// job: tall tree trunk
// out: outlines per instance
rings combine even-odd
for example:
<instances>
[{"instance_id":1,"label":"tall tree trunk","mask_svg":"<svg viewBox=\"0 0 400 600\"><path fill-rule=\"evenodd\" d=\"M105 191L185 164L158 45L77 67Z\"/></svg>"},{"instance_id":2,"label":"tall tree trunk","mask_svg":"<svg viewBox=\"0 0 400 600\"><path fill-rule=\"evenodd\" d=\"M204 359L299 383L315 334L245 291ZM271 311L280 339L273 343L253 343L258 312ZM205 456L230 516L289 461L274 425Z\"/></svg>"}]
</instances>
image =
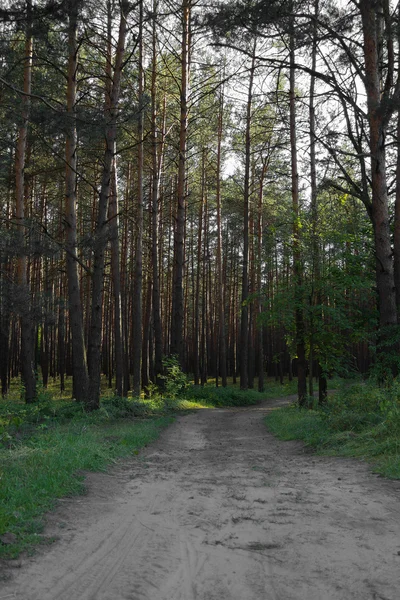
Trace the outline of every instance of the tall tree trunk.
<instances>
[{"instance_id":1,"label":"tall tree trunk","mask_svg":"<svg viewBox=\"0 0 400 600\"><path fill-rule=\"evenodd\" d=\"M26 158L27 138L30 113L30 99L31 89L33 41L31 29L32 25L32 0L26 0L26 7L27 27L25 37L23 94L21 101L22 106L21 123L19 128L15 158L16 198L16 218L20 248L17 263L17 276L21 338L21 349L20 354L22 379L25 390L25 402L30 403L36 400L36 383L34 365L34 326L31 313L31 295L28 280L27 257L25 239L25 180L24 173Z\"/></svg>"},{"instance_id":2,"label":"tall tree trunk","mask_svg":"<svg viewBox=\"0 0 400 600\"><path fill-rule=\"evenodd\" d=\"M394 266L394 276L396 300L398 322L400 319L400 140L400 111L397 117L397 153L396 176L396 185L395 206L394 225L393 248Z\"/></svg>"},{"instance_id":3,"label":"tall tree trunk","mask_svg":"<svg viewBox=\"0 0 400 600\"><path fill-rule=\"evenodd\" d=\"M294 34L292 30L290 37L290 68L289 79L290 83L289 92L290 126L291 168L292 197L293 215L293 270L295 289L295 317L297 364L298 388L298 400L299 406L305 406L307 402L307 390L304 319L303 312L303 273L301 252L300 245L300 223L298 175L297 160L296 119L295 92L295 49Z\"/></svg>"},{"instance_id":4,"label":"tall tree trunk","mask_svg":"<svg viewBox=\"0 0 400 600\"><path fill-rule=\"evenodd\" d=\"M220 97L220 102L218 120L217 157L216 182L217 225L217 279L218 283L217 290L218 329L219 335L219 368L223 387L227 386L227 368L226 345L225 322L225 311L224 302L225 298L224 287L225 280L223 275L222 240L221 207L221 161L222 145L223 123L224 99L224 92L222 87Z\"/></svg>"},{"instance_id":5,"label":"tall tree trunk","mask_svg":"<svg viewBox=\"0 0 400 600\"><path fill-rule=\"evenodd\" d=\"M151 278L148 273L146 280L145 291L144 295L145 299L143 326L142 347L142 355L141 374L142 386L146 391L146 395L149 384L149 366L151 358L149 345L150 337L152 302L152 283Z\"/></svg>"},{"instance_id":6,"label":"tall tree trunk","mask_svg":"<svg viewBox=\"0 0 400 600\"><path fill-rule=\"evenodd\" d=\"M88 349L89 381L89 388L86 406L87 410L93 410L99 408L100 398L101 368L101 350L104 272L105 254L109 232L107 224L107 210L111 184L113 160L116 152L116 136L121 76L123 65L123 59L127 26L126 21L128 9L128 3L124 1L121 4L121 11L119 31L110 99L110 108L106 112L106 126L105 130L106 146L103 161L103 169L98 204L97 225L96 223L92 276L92 294L90 331Z\"/></svg>"},{"instance_id":7,"label":"tall tree trunk","mask_svg":"<svg viewBox=\"0 0 400 600\"><path fill-rule=\"evenodd\" d=\"M138 176L136 226L135 271L134 280L133 313L132 317L133 323L133 337L134 341L133 358L133 396L140 396L141 381L142 339L142 304L143 268L142 264L143 228L143 170L144 166L143 159L144 142L143 137L144 110L143 101L144 83L143 60L143 0L139 1L139 36L138 40L139 50L139 85L138 98L139 106L138 129Z\"/></svg>"},{"instance_id":8,"label":"tall tree trunk","mask_svg":"<svg viewBox=\"0 0 400 600\"><path fill-rule=\"evenodd\" d=\"M207 342L207 304L208 296L207 273L207 260L208 238L208 200L204 180L203 185L203 251L201 267L202 265L202 282L201 286L202 304L201 324L200 345L200 358L201 380L201 386L206 385L208 373L207 366L208 351ZM204 157L206 151L204 149Z\"/></svg>"},{"instance_id":9,"label":"tall tree trunk","mask_svg":"<svg viewBox=\"0 0 400 600\"><path fill-rule=\"evenodd\" d=\"M204 296L201 296L201 280L202 266L204 259L204 255L202 258L202 250L203 242L202 238L203 230L203 213L205 189L204 172L205 151L203 148L202 155L202 165L201 188L201 199L199 207L197 246L197 263L196 286L196 292L194 310L194 381L195 385L199 385L201 371L200 366L200 300Z\"/></svg>"},{"instance_id":10,"label":"tall tree trunk","mask_svg":"<svg viewBox=\"0 0 400 600\"><path fill-rule=\"evenodd\" d=\"M77 195L77 142L76 119L76 104L78 55L77 32L78 8L78 0L70 0L68 34L68 71L67 94L67 131L66 135L65 216L66 270L67 274L69 319L72 341L73 385L75 399L80 402L86 402L88 389L88 374L83 324L83 313L79 280L77 256L77 215L76 211Z\"/></svg>"},{"instance_id":11,"label":"tall tree trunk","mask_svg":"<svg viewBox=\"0 0 400 600\"><path fill-rule=\"evenodd\" d=\"M327 381L326 374L321 365L321 355L315 355L314 348L314 332L315 324L322 326L323 315L321 309L322 301L321 284L319 239L318 232L318 223L319 221L316 158L316 136L315 129L316 125L315 106L315 90L316 76L312 74L310 80L309 107L310 137L310 177L311 197L312 239L313 289L311 299L310 347L309 356L309 394L312 399L313 395L313 372L314 354L318 378L318 400L319 404L324 404L327 397ZM317 65L317 42L318 38L317 23L319 12L319 0L315 0L314 12L315 18L313 21L313 35L311 65L312 72L315 73ZM314 309L315 305L318 307L316 311Z\"/></svg>"},{"instance_id":12,"label":"tall tree trunk","mask_svg":"<svg viewBox=\"0 0 400 600\"><path fill-rule=\"evenodd\" d=\"M172 304L171 337L170 353L177 355L181 363L183 363L183 326L184 322L183 305L184 243L186 188L185 184L186 168L187 140L188 106L189 72L189 53L190 31L191 0L182 0L182 29L181 52L180 125L178 171L176 219L174 241L174 254Z\"/></svg>"},{"instance_id":13,"label":"tall tree trunk","mask_svg":"<svg viewBox=\"0 0 400 600\"><path fill-rule=\"evenodd\" d=\"M59 309L58 322L58 344L57 348L58 360L58 371L60 379L60 390L62 393L65 389L65 380L66 360L65 337L65 308L64 303L63 280L62 274L60 278L59 291L59 304L58 311Z\"/></svg>"},{"instance_id":14,"label":"tall tree trunk","mask_svg":"<svg viewBox=\"0 0 400 600\"><path fill-rule=\"evenodd\" d=\"M11 313L10 280L10 271L12 267L12 263L9 257L0 254L0 346L1 350L0 355L0 369L1 391L3 397L7 395L9 380L10 354ZM5 227L7 231L10 229L12 218L11 211L13 188L13 182L12 173L14 156L11 150L9 165L9 182L4 216L6 220Z\"/></svg>"},{"instance_id":15,"label":"tall tree trunk","mask_svg":"<svg viewBox=\"0 0 400 600\"><path fill-rule=\"evenodd\" d=\"M248 385L249 389L254 389L255 364L254 321L254 302L251 300L249 307L248 353ZM249 290L252 295L255 290L256 276L255 271L254 240L254 220L253 211L250 209L249 220L249 232L250 236L249 243ZM252 178L251 189L254 185L254 171L252 174Z\"/></svg>"},{"instance_id":16,"label":"tall tree trunk","mask_svg":"<svg viewBox=\"0 0 400 600\"><path fill-rule=\"evenodd\" d=\"M112 166L112 176L108 211L110 235L111 253L111 274L113 285L114 307L114 350L115 372L115 388L117 395L121 397L127 394L124 389L123 348L121 290L120 260L119 237L119 206L117 176L117 158L115 154ZM112 26L111 1L108 0L107 6L108 18L108 33L106 67L106 105L108 111L110 107L112 77Z\"/></svg>"},{"instance_id":17,"label":"tall tree trunk","mask_svg":"<svg viewBox=\"0 0 400 600\"><path fill-rule=\"evenodd\" d=\"M249 211L250 189L250 172L251 150L251 130L252 108L253 87L255 67L255 60L256 42L254 42L250 71L246 115L245 152L244 194L243 211L243 256L242 279L241 310L240 357L240 387L245 391L248 387L248 341L249 337L248 324L248 295L249 277L248 272L249 250Z\"/></svg>"},{"instance_id":18,"label":"tall tree trunk","mask_svg":"<svg viewBox=\"0 0 400 600\"><path fill-rule=\"evenodd\" d=\"M260 318L263 310L262 293L262 270L263 226L263 198L264 180L266 175L268 163L268 158L263 158L262 168L259 185L257 221L257 305L258 323L257 328L257 342L258 376L258 392L264 392L264 360L263 337L263 326Z\"/></svg>"},{"instance_id":19,"label":"tall tree trunk","mask_svg":"<svg viewBox=\"0 0 400 600\"><path fill-rule=\"evenodd\" d=\"M129 292L129 279L127 269L127 258L129 254L128 229L128 219L124 219L123 223L121 253L121 260L120 265L122 265L121 274L121 287L122 293L121 298L122 322L123 358L123 375L124 381L123 388L125 394L130 388L129 350L129 306L130 293ZM126 213L130 210L129 203L129 193L132 170L131 163L128 161L126 180L124 194L124 208Z\"/></svg>"},{"instance_id":20,"label":"tall tree trunk","mask_svg":"<svg viewBox=\"0 0 400 600\"><path fill-rule=\"evenodd\" d=\"M159 248L159 195L160 179L162 168L165 121L165 109L163 116L163 129L162 133L161 146L159 147L157 120L157 41L156 32L158 5L157 0L153 0L153 7L152 36L152 74L151 97L151 121L152 143L152 205L151 209L152 221L152 229L151 233L152 247L152 276L153 280L152 291L152 303L154 338L154 371L156 384L161 386L163 381L159 376L163 373L162 360L163 349L161 315L160 302L160 283L158 258Z\"/></svg>"},{"instance_id":21,"label":"tall tree trunk","mask_svg":"<svg viewBox=\"0 0 400 600\"><path fill-rule=\"evenodd\" d=\"M121 397L126 395L126 391L124 388L124 366L123 343L122 318L121 285L119 245L119 211L116 160L113 160L112 173L111 190L108 209L111 249L111 274L113 285L113 293L114 301L113 305L114 311L114 351L115 373L115 388L117 395Z\"/></svg>"},{"instance_id":22,"label":"tall tree trunk","mask_svg":"<svg viewBox=\"0 0 400 600\"><path fill-rule=\"evenodd\" d=\"M371 160L371 181L372 197L371 216L374 233L374 242L376 258L376 279L378 298L379 320L379 338L378 343L379 355L383 362L381 377L397 373L397 344L393 343L393 328L397 322L397 315L391 237L389 219L386 164L385 139L391 107L387 107L389 94L391 90L393 73L392 54L389 45L393 43L387 26L387 37L388 55L387 76L385 82L381 82L381 66L380 53L383 46L382 19L381 5L373 0L361 0L359 4L361 14L363 31L363 45L365 68L365 86L367 98L369 133L369 141Z\"/></svg>"}]
</instances>

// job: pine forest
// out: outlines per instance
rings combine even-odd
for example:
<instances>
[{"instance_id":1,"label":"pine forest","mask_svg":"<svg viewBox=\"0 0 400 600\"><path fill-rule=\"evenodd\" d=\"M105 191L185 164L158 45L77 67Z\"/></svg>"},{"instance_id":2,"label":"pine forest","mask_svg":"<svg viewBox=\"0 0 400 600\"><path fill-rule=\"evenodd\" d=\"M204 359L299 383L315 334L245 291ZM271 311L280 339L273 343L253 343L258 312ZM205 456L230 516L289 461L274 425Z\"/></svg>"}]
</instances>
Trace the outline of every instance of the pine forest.
<instances>
[{"instance_id":1,"label":"pine forest","mask_svg":"<svg viewBox=\"0 0 400 600\"><path fill-rule=\"evenodd\" d=\"M2 394L6 398L13 381L20 377L25 403L34 403L40 390L55 380L62 391L72 379L72 396L89 410L98 408L103 383L121 397L146 395L165 385L166 371L177 369L197 385L237 383L242 390L266 388L268 380L297 379L298 403L305 407L318 381L319 402L324 404L330 376L374 375L379 382L393 381L399 370L398 310L400 295L399 12L388 0L338 2L334 0L239 1L216 4L182 0L84 0L3 0L1 9L0 100L0 363Z\"/></svg>"},{"instance_id":2,"label":"pine forest","mask_svg":"<svg viewBox=\"0 0 400 600\"><path fill-rule=\"evenodd\" d=\"M0 598L43 600L355 600L399 598L400 362L400 3L389 0L0 0Z\"/></svg>"}]
</instances>

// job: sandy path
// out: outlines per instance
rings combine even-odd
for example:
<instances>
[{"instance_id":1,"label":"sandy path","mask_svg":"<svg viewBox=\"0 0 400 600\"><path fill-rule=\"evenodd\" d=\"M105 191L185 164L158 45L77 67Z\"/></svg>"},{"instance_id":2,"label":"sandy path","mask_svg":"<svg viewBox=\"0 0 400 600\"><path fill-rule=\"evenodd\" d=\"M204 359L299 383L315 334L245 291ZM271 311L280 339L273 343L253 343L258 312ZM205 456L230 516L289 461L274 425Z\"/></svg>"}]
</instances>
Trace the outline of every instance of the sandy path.
<instances>
[{"instance_id":1,"label":"sandy path","mask_svg":"<svg viewBox=\"0 0 400 600\"><path fill-rule=\"evenodd\" d=\"M205 410L179 418L157 442L107 475L89 475L87 497L63 501L60 508L49 518L48 535L57 532L60 541L31 559L25 559L20 569L11 569L12 579L0 585L0 599L41 600L346 600L354 599L400 600L400 482L389 482L369 473L366 466L355 461L318 457L305 453L301 443L276 441L267 431L262 420L271 402L254 408Z\"/></svg>"}]
</instances>

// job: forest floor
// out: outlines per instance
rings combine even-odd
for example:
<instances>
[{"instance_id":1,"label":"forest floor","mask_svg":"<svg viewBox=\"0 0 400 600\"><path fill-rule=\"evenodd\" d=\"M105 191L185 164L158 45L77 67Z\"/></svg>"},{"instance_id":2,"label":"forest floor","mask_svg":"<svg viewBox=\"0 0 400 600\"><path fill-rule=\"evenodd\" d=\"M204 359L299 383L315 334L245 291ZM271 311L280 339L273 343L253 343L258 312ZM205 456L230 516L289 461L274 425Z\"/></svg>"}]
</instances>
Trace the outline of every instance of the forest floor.
<instances>
[{"instance_id":1,"label":"forest floor","mask_svg":"<svg viewBox=\"0 0 400 600\"><path fill-rule=\"evenodd\" d=\"M264 423L267 412L293 398L284 398L245 408L204 409L181 417L137 456L124 460L107 473L87 473L87 493L84 497L63 499L55 512L48 514L46 535L58 538L53 545L38 550L34 556L7 562L0 572L0 599L39 600L398 600L400 587L400 481L389 481L371 473L367 465L356 460L313 455L301 442L281 442L269 433Z\"/></svg>"}]
</instances>

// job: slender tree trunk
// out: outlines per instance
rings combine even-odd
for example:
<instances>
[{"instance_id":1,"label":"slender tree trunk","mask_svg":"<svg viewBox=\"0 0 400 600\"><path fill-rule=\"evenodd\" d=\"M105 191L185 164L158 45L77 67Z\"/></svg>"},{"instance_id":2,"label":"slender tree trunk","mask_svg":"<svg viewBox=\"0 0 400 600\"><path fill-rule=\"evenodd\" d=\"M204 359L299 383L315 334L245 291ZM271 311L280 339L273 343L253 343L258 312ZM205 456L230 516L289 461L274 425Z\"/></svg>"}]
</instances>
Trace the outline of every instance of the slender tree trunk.
<instances>
[{"instance_id":1,"label":"slender tree trunk","mask_svg":"<svg viewBox=\"0 0 400 600\"><path fill-rule=\"evenodd\" d=\"M323 316L321 308L322 303L319 242L318 235L318 221L319 223L318 206L317 174L316 165L316 137L315 128L316 124L315 109L315 85L316 79L314 75L311 75L310 83L309 106L310 136L310 173L311 195L312 237L313 287L311 299L310 349L309 354L309 396L313 398L313 376L314 356L318 377L319 387L318 398L319 405L325 403L327 396L327 385L326 374L322 368L321 363L321 356L315 355L314 348L314 335L315 323L322 325ZM315 0L315 17L313 25L312 62L311 66L313 73L316 71L317 61L317 20L319 12L319 0ZM314 311L315 304L318 308Z\"/></svg>"},{"instance_id":2,"label":"slender tree trunk","mask_svg":"<svg viewBox=\"0 0 400 600\"><path fill-rule=\"evenodd\" d=\"M307 401L306 355L305 354L305 337L303 307L303 273L300 243L300 223L298 175L297 160L296 119L295 92L295 54L294 35L292 31L290 38L290 82L289 97L290 119L291 170L292 192L293 218L293 270L295 289L295 316L297 363L298 389L298 402L300 406L305 406Z\"/></svg>"},{"instance_id":3,"label":"slender tree trunk","mask_svg":"<svg viewBox=\"0 0 400 600\"><path fill-rule=\"evenodd\" d=\"M127 25L126 20L128 7L127 2L122 2L118 41L110 100L110 108L106 112L106 127L105 131L106 145L103 161L103 170L98 203L98 210L95 234L95 243L93 260L91 316L88 352L89 376L89 391L86 406L88 410L98 409L100 401L101 366L101 347L104 275L105 253L108 239L109 231L106 221L112 174L112 167L116 149L116 136L121 77Z\"/></svg>"},{"instance_id":4,"label":"slender tree trunk","mask_svg":"<svg viewBox=\"0 0 400 600\"><path fill-rule=\"evenodd\" d=\"M121 397L126 395L126 391L124 388L124 367L123 344L122 317L121 286L119 240L119 220L117 174L116 165L116 161L114 159L112 169L112 178L108 212L109 218L110 237L111 245L111 273L113 285L113 291L114 301L113 305L114 311L114 350L115 372L115 388L117 395Z\"/></svg>"},{"instance_id":5,"label":"slender tree trunk","mask_svg":"<svg viewBox=\"0 0 400 600\"><path fill-rule=\"evenodd\" d=\"M201 326L200 349L201 386L207 384L208 368L207 359L208 355L207 338L207 299L208 295L207 274L207 268L208 226L208 205L207 196L204 180L203 195L203 253L201 265L202 267L202 283L201 287L202 305Z\"/></svg>"},{"instance_id":6,"label":"slender tree trunk","mask_svg":"<svg viewBox=\"0 0 400 600\"><path fill-rule=\"evenodd\" d=\"M127 269L127 260L129 253L128 230L128 219L124 219L123 224L123 234L121 248L121 260L120 265L122 265L121 274L121 287L122 293L121 297L122 319L123 360L123 374L124 380L123 389L126 394L130 388L129 350L129 328L128 324L129 320L129 301L130 297L129 288L129 279ZM130 162L128 162L125 190L124 193L124 204L125 212L130 211L129 200L129 194L132 168Z\"/></svg>"},{"instance_id":7,"label":"slender tree trunk","mask_svg":"<svg viewBox=\"0 0 400 600\"><path fill-rule=\"evenodd\" d=\"M32 0L26 0L27 28L25 38L23 95L21 101L22 106L21 123L19 128L15 158L16 198L16 218L20 248L17 263L17 276L21 338L21 346L20 355L22 379L25 390L25 400L28 404L36 400L36 383L34 365L34 327L31 314L31 295L28 280L27 255L25 245L25 182L24 173L26 158L27 138L30 113L30 97L31 89L33 41L31 29L32 23Z\"/></svg>"},{"instance_id":8,"label":"slender tree trunk","mask_svg":"<svg viewBox=\"0 0 400 600\"><path fill-rule=\"evenodd\" d=\"M240 349L240 388L244 390L248 389L248 341L249 337L248 312L248 295L249 277L248 272L249 250L249 211L250 189L250 171L251 149L251 129L252 107L253 87L255 67L255 56L256 44L254 41L250 73L247 102L246 119L245 148L244 198L243 209L243 256L242 279L241 310Z\"/></svg>"},{"instance_id":9,"label":"slender tree trunk","mask_svg":"<svg viewBox=\"0 0 400 600\"><path fill-rule=\"evenodd\" d=\"M361 0L359 4L363 29L363 42L365 69L365 84L367 99L369 131L369 140L371 159L371 180L372 198L371 217L374 233L374 242L376 258L376 279L378 298L379 320L379 341L378 345L379 355L383 363L382 377L397 373L397 344L393 343L393 328L397 323L397 316L394 275L389 218L386 164L385 139L390 114L387 105L391 83L390 79L392 67L390 53L388 57L388 77L382 86L381 78L380 53L383 46L381 5L371 0ZM388 37L385 44L389 45L393 41Z\"/></svg>"},{"instance_id":10,"label":"slender tree trunk","mask_svg":"<svg viewBox=\"0 0 400 600\"><path fill-rule=\"evenodd\" d=\"M174 257L172 303L171 338L170 353L178 356L182 364L183 358L183 326L184 322L183 305L184 243L186 188L185 182L186 172L188 105L189 73L189 50L190 28L191 0L183 0L182 7L182 29L181 52L180 127L177 196L177 205L174 244Z\"/></svg>"},{"instance_id":11,"label":"slender tree trunk","mask_svg":"<svg viewBox=\"0 0 400 600\"><path fill-rule=\"evenodd\" d=\"M152 71L151 102L152 154L152 254L152 267L153 283L152 290L153 296L152 300L154 339L154 371L156 384L161 386L163 381L159 376L163 373L162 360L163 349L161 315L160 302L160 285L158 255L159 251L159 191L163 154L163 135L161 141L161 147L159 147L157 120L157 46L156 27L157 23L158 1L153 0L152 45ZM164 109L163 120L165 124L165 111ZM163 125L163 134L164 134L165 125Z\"/></svg>"},{"instance_id":12,"label":"slender tree trunk","mask_svg":"<svg viewBox=\"0 0 400 600\"><path fill-rule=\"evenodd\" d=\"M258 392L264 392L264 359L263 336L263 326L260 318L263 312L262 293L262 270L263 226L263 195L264 181L267 170L267 159L263 159L262 170L260 178L258 200L257 225L257 305L258 322L257 329L257 346L258 368Z\"/></svg>"},{"instance_id":13,"label":"slender tree trunk","mask_svg":"<svg viewBox=\"0 0 400 600\"><path fill-rule=\"evenodd\" d=\"M70 0L68 35L68 72L67 95L67 132L66 136L65 215L66 270L67 274L69 319L72 341L72 360L74 397L80 402L86 402L88 389L88 374L83 324L83 313L79 280L77 256L77 214L76 210L77 198L77 142L76 119L76 104L78 56L77 31L78 9L78 0Z\"/></svg>"},{"instance_id":14,"label":"slender tree trunk","mask_svg":"<svg viewBox=\"0 0 400 600\"><path fill-rule=\"evenodd\" d=\"M1 254L0 259L0 346L1 350L0 355L0 368L1 390L2 396L5 397L8 391L9 385L10 357L11 309L10 284L12 263L10 257ZM9 172L9 183L4 216L6 220L5 227L7 231L11 228L11 209L13 189L13 180L12 173L14 156L10 151Z\"/></svg>"},{"instance_id":15,"label":"slender tree trunk","mask_svg":"<svg viewBox=\"0 0 400 600\"><path fill-rule=\"evenodd\" d=\"M395 214L394 217L393 255L394 259L394 276L396 299L397 313L398 321L400 321L400 140L400 111L397 117L397 153L396 176Z\"/></svg>"},{"instance_id":16,"label":"slender tree trunk","mask_svg":"<svg viewBox=\"0 0 400 600\"><path fill-rule=\"evenodd\" d=\"M149 350L150 334L152 303L152 285L151 276L146 276L146 283L144 295L145 299L144 316L143 324L142 355L141 373L142 387L146 390L149 385L149 374L150 354Z\"/></svg>"},{"instance_id":17,"label":"slender tree trunk","mask_svg":"<svg viewBox=\"0 0 400 600\"><path fill-rule=\"evenodd\" d=\"M62 274L60 278L59 297L59 302L58 331L58 345L57 349L58 357L58 370L60 381L60 390L62 393L65 389L65 381L66 359L65 336L65 309L64 302L63 279Z\"/></svg>"},{"instance_id":18,"label":"slender tree trunk","mask_svg":"<svg viewBox=\"0 0 400 600\"><path fill-rule=\"evenodd\" d=\"M397 129L396 133L397 141L397 152L396 175L395 204L394 224L393 245L394 275L395 293L398 325L400 322L400 110L397 115ZM398 43L400 40L400 28L398 24L397 33ZM400 63L400 55L397 60L398 70Z\"/></svg>"},{"instance_id":19,"label":"slender tree trunk","mask_svg":"<svg viewBox=\"0 0 400 600\"><path fill-rule=\"evenodd\" d=\"M200 298L204 299L201 293L201 274L204 257L202 257L202 246L203 242L202 238L203 230L203 212L205 188L204 173L204 159L205 151L203 148L202 157L201 200L199 208L198 225L197 248L197 263L196 286L196 293L194 309L194 381L195 385L199 385L201 369L200 368L200 342L199 338L200 330Z\"/></svg>"},{"instance_id":20,"label":"slender tree trunk","mask_svg":"<svg viewBox=\"0 0 400 600\"><path fill-rule=\"evenodd\" d=\"M142 264L143 242L143 172L144 164L143 160L144 142L143 138L144 110L143 100L144 84L143 59L143 0L140 0L139 5L139 91L138 144L138 191L137 198L136 231L135 266L134 285L133 310L132 318L133 322L134 353L133 354L133 392L134 396L139 396L141 387L142 334L142 302L143 268Z\"/></svg>"},{"instance_id":21,"label":"slender tree trunk","mask_svg":"<svg viewBox=\"0 0 400 600\"><path fill-rule=\"evenodd\" d=\"M254 301L251 301L249 305L249 320L248 343L248 385L249 389L254 389L255 364L255 355L254 332ZM255 290L255 267L254 244L254 220L253 211L250 209L249 220L249 232L250 236L249 243L249 290L252 295ZM252 173L252 178L251 189L254 185L254 173Z\"/></svg>"},{"instance_id":22,"label":"slender tree trunk","mask_svg":"<svg viewBox=\"0 0 400 600\"><path fill-rule=\"evenodd\" d=\"M164 309L163 311L165 332L164 334L165 354L169 353L171 345L171 329L172 317L171 313L172 297L173 293L172 289L173 283L174 256L173 247L173 240L174 226L173 224L174 220L173 216L174 194L176 193L175 178L171 177L170 186L171 190L169 202L169 214L168 235L166 236L168 240L167 246L168 266L167 272L164 278ZM161 263L161 257L159 257L160 265ZM163 239L161 235L159 239Z\"/></svg>"},{"instance_id":23,"label":"slender tree trunk","mask_svg":"<svg viewBox=\"0 0 400 600\"><path fill-rule=\"evenodd\" d=\"M219 333L219 368L223 387L227 387L227 368L226 345L225 322L225 309L224 302L225 298L224 285L225 282L223 274L222 239L221 209L221 161L222 145L223 123L224 99L224 94L223 89L221 90L218 123L217 154L216 187L217 221L217 279L218 283L217 290L217 302Z\"/></svg>"},{"instance_id":24,"label":"slender tree trunk","mask_svg":"<svg viewBox=\"0 0 400 600\"><path fill-rule=\"evenodd\" d=\"M119 237L119 206L117 176L117 158L115 154L113 159L111 184L108 210L111 250L111 274L113 285L114 309L114 350L115 372L115 387L117 395L121 397L127 393L124 389L123 359L123 342L122 319L121 290L120 260ZM106 110L110 109L111 92L112 82L112 25L111 2L112 1L108 0L107 8L108 10L108 33L106 67Z\"/></svg>"}]
</instances>

